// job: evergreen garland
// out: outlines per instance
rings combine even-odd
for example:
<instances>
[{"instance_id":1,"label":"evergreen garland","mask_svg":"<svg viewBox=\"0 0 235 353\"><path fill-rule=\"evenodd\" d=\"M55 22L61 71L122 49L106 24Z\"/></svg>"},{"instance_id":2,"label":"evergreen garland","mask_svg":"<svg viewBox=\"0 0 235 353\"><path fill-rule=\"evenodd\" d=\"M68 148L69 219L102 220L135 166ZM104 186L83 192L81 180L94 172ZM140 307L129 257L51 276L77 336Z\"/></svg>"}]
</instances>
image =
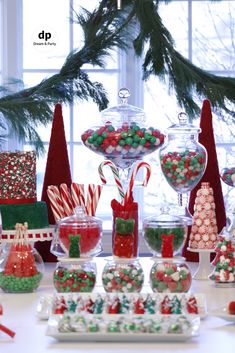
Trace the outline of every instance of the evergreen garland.
<instances>
[{"instance_id":1,"label":"evergreen garland","mask_svg":"<svg viewBox=\"0 0 235 353\"><path fill-rule=\"evenodd\" d=\"M104 67L104 60L107 55L111 55L111 50L118 48L125 50L132 45L138 57L144 55L143 61L143 79L147 80L150 75L157 75L164 81L168 80L170 87L174 89L179 104L192 118L198 116L200 109L195 100L195 96L202 99L209 99L213 108L222 109L233 118L234 114L228 107L228 103L235 104L235 79L230 77L219 77L197 67L175 50L172 36L162 22L159 12L159 3L164 0L126 0L121 2L122 8L117 10L117 0L101 0L98 7L92 12L82 9L81 13L74 12L75 21L81 26L84 32L84 44L81 48L70 53L60 71L51 77L44 80L37 85L28 89L23 89L16 93L7 94L5 87L0 87L0 94L5 96L0 97L0 111L8 122L9 128L20 140L29 140L34 144L38 152L43 151L43 145L36 131L38 124L45 125L52 120L52 111L56 102L72 103L74 99L87 100L91 98L98 106L100 110L106 108L108 103L107 93L101 83L91 81L88 75L82 70L83 64L89 64ZM172 0L165 0L166 5ZM134 34L138 27L138 34Z\"/></svg>"}]
</instances>

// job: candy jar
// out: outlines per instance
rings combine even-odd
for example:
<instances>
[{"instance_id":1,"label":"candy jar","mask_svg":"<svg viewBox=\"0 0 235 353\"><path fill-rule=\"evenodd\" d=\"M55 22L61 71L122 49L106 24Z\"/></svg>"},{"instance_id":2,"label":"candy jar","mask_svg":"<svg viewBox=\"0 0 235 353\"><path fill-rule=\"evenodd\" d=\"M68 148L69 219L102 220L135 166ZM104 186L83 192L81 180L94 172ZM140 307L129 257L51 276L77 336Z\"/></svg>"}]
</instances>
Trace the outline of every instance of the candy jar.
<instances>
[{"instance_id":1,"label":"candy jar","mask_svg":"<svg viewBox=\"0 0 235 353\"><path fill-rule=\"evenodd\" d=\"M185 262L183 258L174 258L164 259L154 258L154 263L151 269L150 274L150 285L153 291L162 293L175 292L187 292L191 285L192 280L192 276L188 266Z\"/></svg>"},{"instance_id":2,"label":"candy jar","mask_svg":"<svg viewBox=\"0 0 235 353\"><path fill-rule=\"evenodd\" d=\"M58 221L57 228L57 232L55 236L58 237L60 243L62 248L65 252L65 254L68 254L69 246L69 235L80 235L80 247L81 257L94 256L98 254L102 251L101 243L102 231L102 221L97 218L92 216L88 216L82 206L75 207L75 215L70 216L62 219Z\"/></svg>"},{"instance_id":3,"label":"candy jar","mask_svg":"<svg viewBox=\"0 0 235 353\"><path fill-rule=\"evenodd\" d=\"M105 109L102 113L102 122L101 126L91 128L84 132L81 137L85 146L94 152L102 155L107 159L111 160L116 166L124 171L123 180L127 179L129 169L135 161L141 159L146 155L155 151L164 142L164 135L156 128L147 126L145 122L145 114L143 110L137 107L128 104L128 100L130 93L128 89L124 88L119 90L120 105Z\"/></svg>"},{"instance_id":4,"label":"candy jar","mask_svg":"<svg viewBox=\"0 0 235 353\"><path fill-rule=\"evenodd\" d=\"M13 293L22 293L31 292L35 291L38 287L43 276L44 270L44 266L42 258L34 247L33 244L28 241L27 230L27 225L17 224L16 227L16 234L15 238L12 243L5 247L3 253L4 257L0 263L0 287L4 292Z\"/></svg>"},{"instance_id":5,"label":"candy jar","mask_svg":"<svg viewBox=\"0 0 235 353\"><path fill-rule=\"evenodd\" d=\"M106 292L140 292L143 286L144 280L144 275L142 267L138 259L137 258L131 259L117 258L108 259L107 263L104 267L102 274L102 280L103 286Z\"/></svg>"},{"instance_id":6,"label":"candy jar","mask_svg":"<svg viewBox=\"0 0 235 353\"><path fill-rule=\"evenodd\" d=\"M66 292L92 292L95 286L96 280L96 274L97 272L96 267L96 263L90 258L79 258L81 259L66 258L60 257L58 260L53 276L53 280L56 291L61 293Z\"/></svg>"},{"instance_id":7,"label":"candy jar","mask_svg":"<svg viewBox=\"0 0 235 353\"><path fill-rule=\"evenodd\" d=\"M90 258L80 257L80 245L81 235L75 235L69 234L69 257L59 257L53 276L53 280L55 289L59 292L91 292L94 288L96 281L96 263Z\"/></svg>"},{"instance_id":8,"label":"candy jar","mask_svg":"<svg viewBox=\"0 0 235 353\"><path fill-rule=\"evenodd\" d=\"M207 152L203 145L198 142L198 135L202 130L188 123L187 115L184 113L180 113L178 117L179 119L179 123L175 124L168 128L167 133L167 140L160 150L160 160L162 172L170 186L178 193L179 205L183 210L181 215L187 220L189 226L192 222L192 218L187 208L187 205L183 205L183 195L186 195L187 200L187 193L191 191L198 183L204 174L207 162Z\"/></svg>"},{"instance_id":9,"label":"candy jar","mask_svg":"<svg viewBox=\"0 0 235 353\"><path fill-rule=\"evenodd\" d=\"M156 216L149 217L144 219L143 226L143 236L146 244L154 256L159 256L163 253L165 253L164 257L168 258L179 254L183 247L187 234L187 226L186 222L182 218L175 216L169 214L169 208L162 208L160 214Z\"/></svg>"}]
</instances>

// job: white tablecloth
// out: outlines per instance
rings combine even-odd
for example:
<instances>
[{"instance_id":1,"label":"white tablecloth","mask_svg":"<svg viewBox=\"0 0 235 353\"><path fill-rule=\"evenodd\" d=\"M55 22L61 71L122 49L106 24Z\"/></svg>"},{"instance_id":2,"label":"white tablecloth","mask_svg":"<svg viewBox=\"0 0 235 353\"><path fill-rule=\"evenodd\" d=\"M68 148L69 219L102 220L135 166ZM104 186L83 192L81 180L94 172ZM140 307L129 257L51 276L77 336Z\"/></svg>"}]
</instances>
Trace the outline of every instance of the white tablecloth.
<instances>
[{"instance_id":1,"label":"white tablecloth","mask_svg":"<svg viewBox=\"0 0 235 353\"><path fill-rule=\"evenodd\" d=\"M179 343L124 343L120 342L112 343L74 343L58 342L53 338L45 336L46 322L39 321L36 316L36 308L41 295L54 293L52 278L55 264L46 264L45 275L37 292L28 294L14 294L0 293L0 302L3 306L4 312L1 322L16 332L16 336L13 340L4 334L0 332L0 353L19 353L72 352L81 353L86 351L86 353L142 353L146 349L148 353L165 352L190 352L213 353L222 352L226 353L235 352L235 325L216 317L208 316L201 321L200 334L190 341ZM206 293L208 311L221 307L231 300L235 300L235 288L216 288L213 283L207 280L193 280L192 286L189 292L198 293ZM98 276L96 291L103 291L101 284L101 272L105 262L103 258L97 258ZM149 258L140 258L145 272L145 285L148 286L148 276L152 263ZM194 272L197 264L188 264Z\"/></svg>"}]
</instances>

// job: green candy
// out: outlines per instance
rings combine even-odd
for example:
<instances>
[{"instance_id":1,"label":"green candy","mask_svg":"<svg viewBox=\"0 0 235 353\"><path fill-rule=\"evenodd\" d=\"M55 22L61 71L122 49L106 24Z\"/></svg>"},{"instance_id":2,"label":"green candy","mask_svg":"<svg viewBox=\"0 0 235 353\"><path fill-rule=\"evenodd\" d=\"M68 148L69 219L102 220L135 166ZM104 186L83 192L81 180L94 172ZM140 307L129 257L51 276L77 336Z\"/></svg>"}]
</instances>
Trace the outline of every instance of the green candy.
<instances>
[{"instance_id":1,"label":"green candy","mask_svg":"<svg viewBox=\"0 0 235 353\"><path fill-rule=\"evenodd\" d=\"M125 140L121 139L118 141L118 143L120 146L124 146L125 144Z\"/></svg>"},{"instance_id":2,"label":"green candy","mask_svg":"<svg viewBox=\"0 0 235 353\"><path fill-rule=\"evenodd\" d=\"M133 138L134 142L139 142L141 139L141 137L137 135L134 135Z\"/></svg>"},{"instance_id":3,"label":"green candy","mask_svg":"<svg viewBox=\"0 0 235 353\"><path fill-rule=\"evenodd\" d=\"M95 141L99 135L95 132L95 133L92 134L92 138L94 142Z\"/></svg>"},{"instance_id":4,"label":"green candy","mask_svg":"<svg viewBox=\"0 0 235 353\"><path fill-rule=\"evenodd\" d=\"M126 143L127 145L131 145L133 143L133 139L131 137L127 137L126 139Z\"/></svg>"},{"instance_id":5,"label":"green candy","mask_svg":"<svg viewBox=\"0 0 235 353\"><path fill-rule=\"evenodd\" d=\"M111 132L115 130L113 126L111 125L109 125L107 129L110 133Z\"/></svg>"},{"instance_id":6,"label":"green candy","mask_svg":"<svg viewBox=\"0 0 235 353\"><path fill-rule=\"evenodd\" d=\"M140 143L140 145L145 145L146 141L146 139L145 138L141 138Z\"/></svg>"}]
</instances>

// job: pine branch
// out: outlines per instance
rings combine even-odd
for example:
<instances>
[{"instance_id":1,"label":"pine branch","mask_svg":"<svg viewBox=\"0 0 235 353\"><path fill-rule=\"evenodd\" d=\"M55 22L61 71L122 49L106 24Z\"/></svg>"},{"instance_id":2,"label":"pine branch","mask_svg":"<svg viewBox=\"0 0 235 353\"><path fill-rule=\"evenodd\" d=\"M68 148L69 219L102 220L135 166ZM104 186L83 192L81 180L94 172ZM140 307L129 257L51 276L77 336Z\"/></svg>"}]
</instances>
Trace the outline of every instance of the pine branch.
<instances>
[{"instance_id":1,"label":"pine branch","mask_svg":"<svg viewBox=\"0 0 235 353\"><path fill-rule=\"evenodd\" d=\"M168 80L170 88L174 89L179 105L188 113L191 118L197 117L200 111L200 108L195 101L196 96L202 99L206 98L210 100L213 107L217 109L222 109L234 119L234 113L228 107L227 102L235 104L235 79L228 77L222 77L211 74L206 71L195 66L174 49L174 42L170 33L163 24L158 12L158 6L160 1L148 0L136 0L134 5L135 9L135 13L139 23L139 33L134 42L134 46L137 56L143 55L144 47L147 44L147 50L144 58L143 67L143 79L147 80L150 75L156 75L165 82Z\"/></svg>"}]
</instances>

